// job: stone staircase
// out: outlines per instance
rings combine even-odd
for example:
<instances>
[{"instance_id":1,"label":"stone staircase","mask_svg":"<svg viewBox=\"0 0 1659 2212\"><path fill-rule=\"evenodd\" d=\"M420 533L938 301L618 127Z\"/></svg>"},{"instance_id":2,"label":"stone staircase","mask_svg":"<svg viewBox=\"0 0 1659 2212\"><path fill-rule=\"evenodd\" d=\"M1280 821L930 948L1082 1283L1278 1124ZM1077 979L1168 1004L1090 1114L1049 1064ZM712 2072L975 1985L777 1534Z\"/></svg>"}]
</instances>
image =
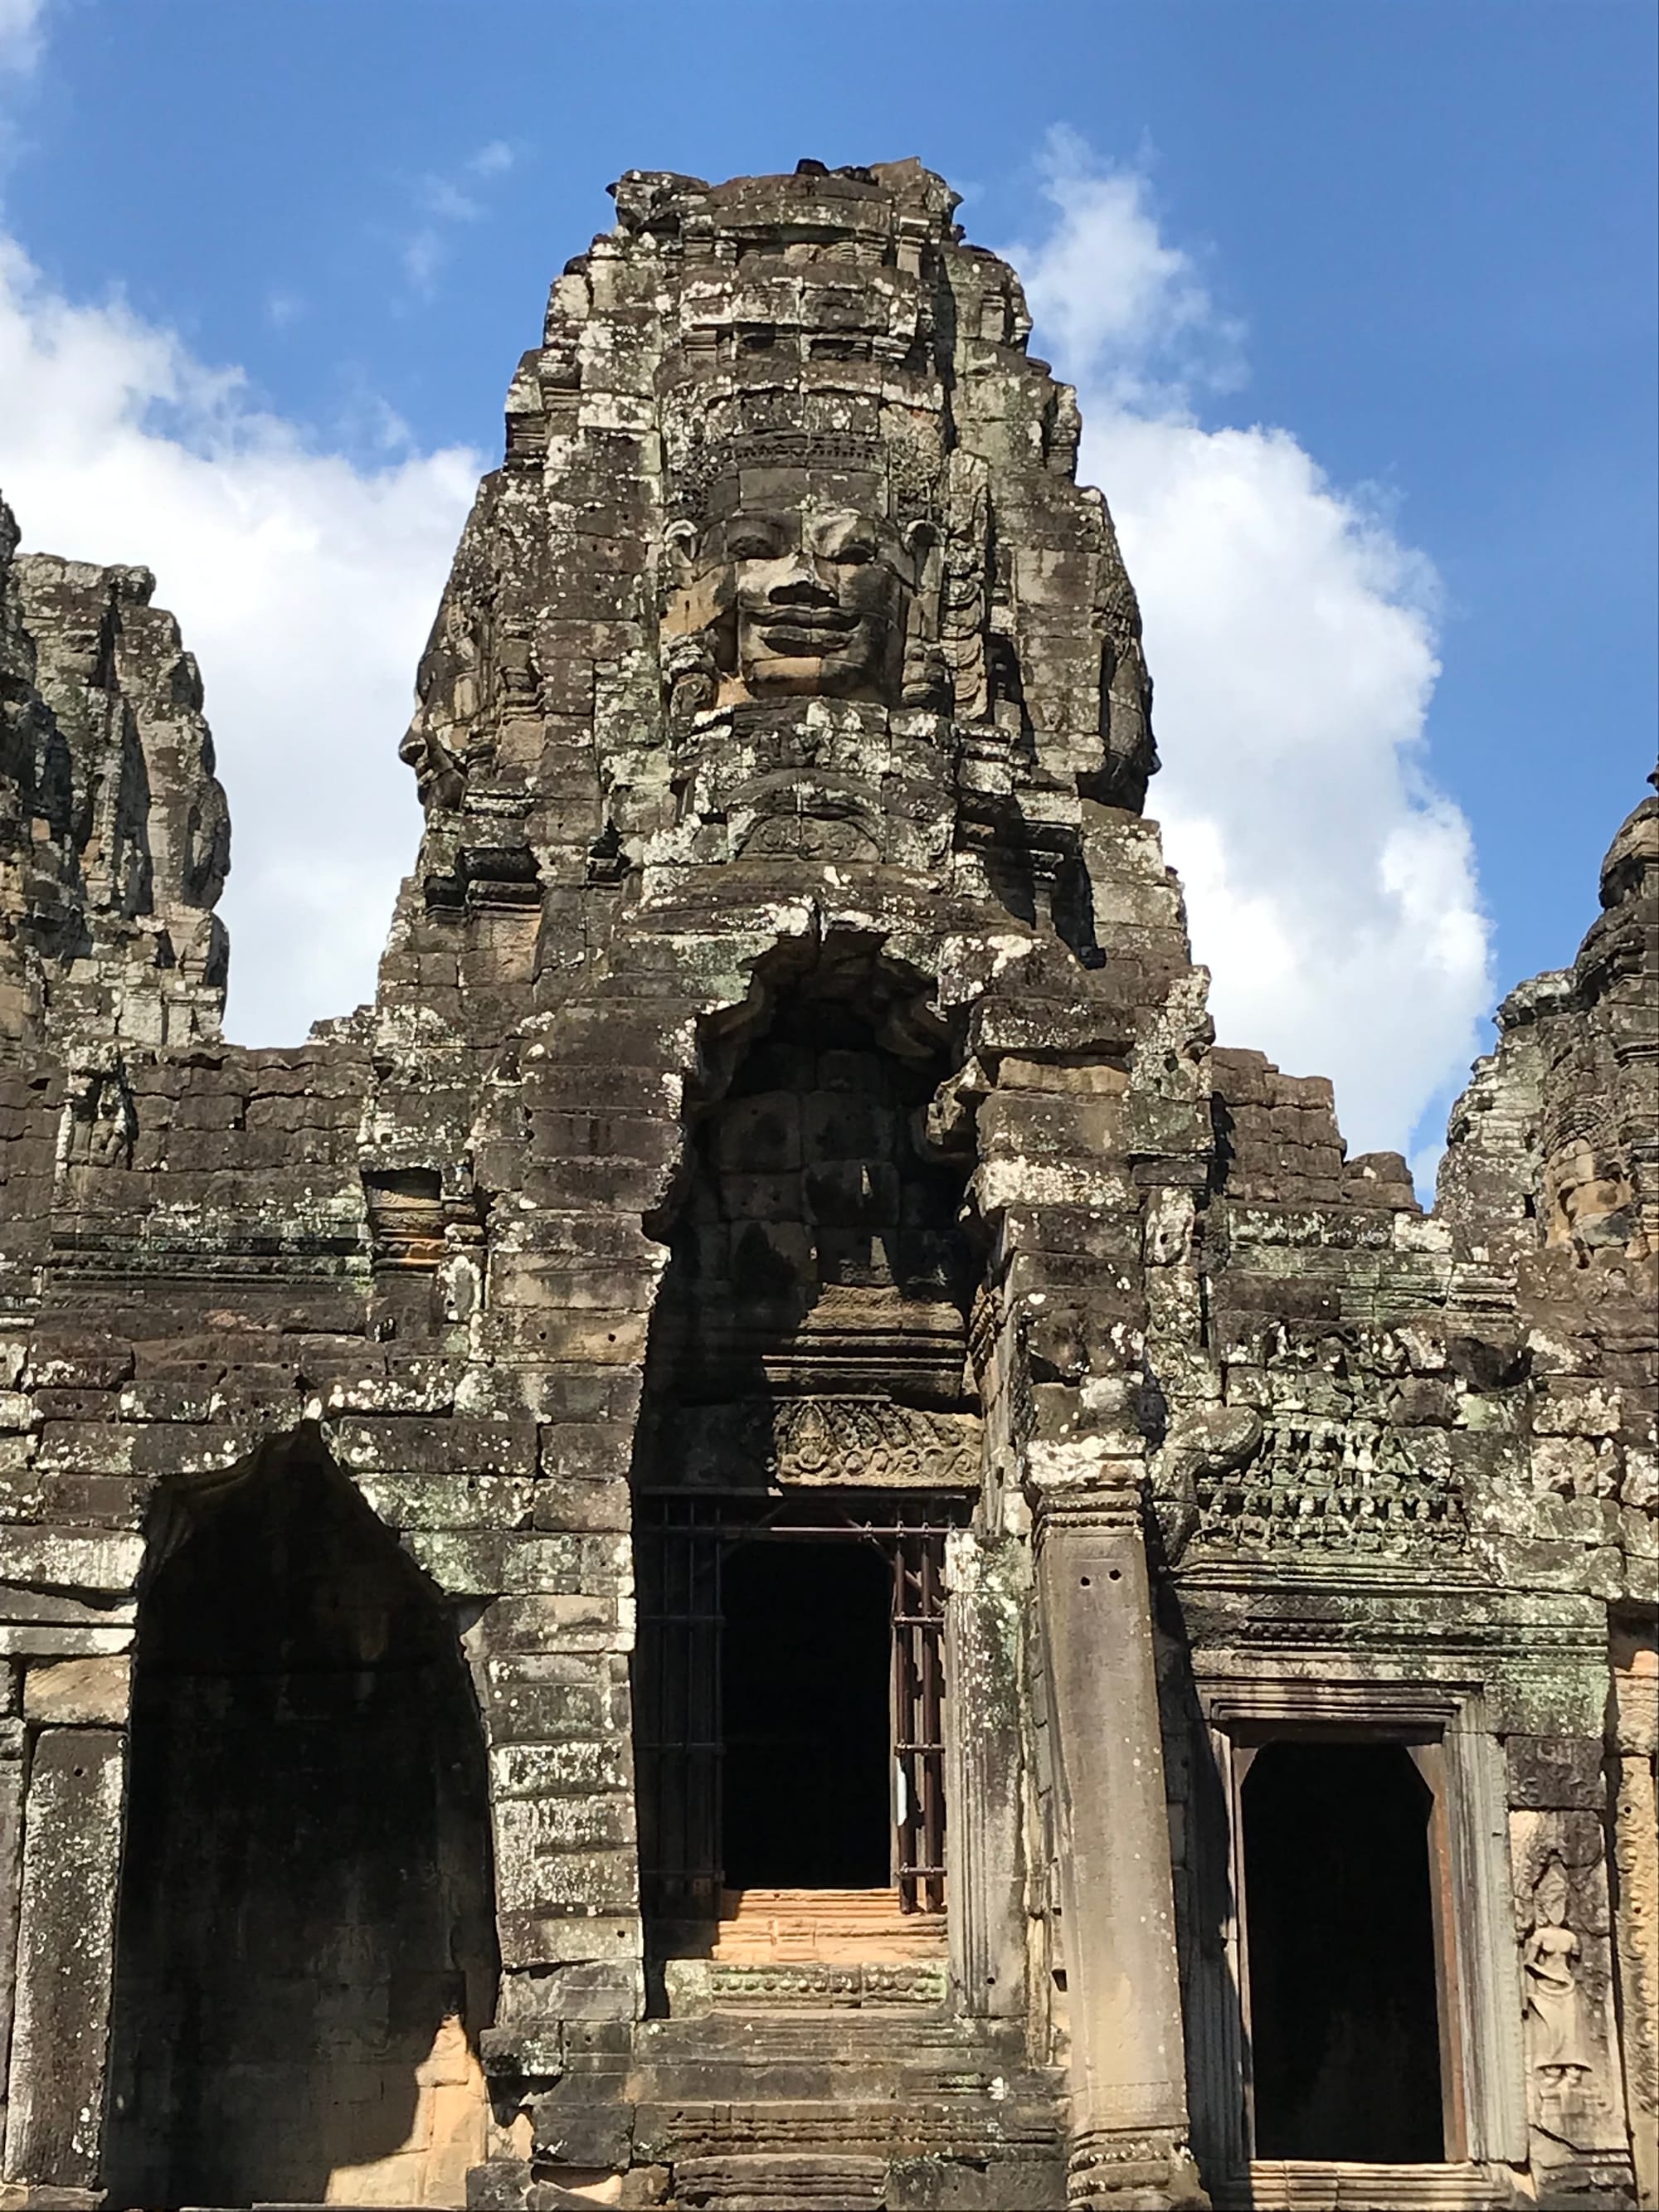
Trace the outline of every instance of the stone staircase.
<instances>
[{"instance_id":1,"label":"stone staircase","mask_svg":"<svg viewBox=\"0 0 1659 2212\"><path fill-rule=\"evenodd\" d=\"M848 1890L751 1889L726 1892L709 1956L718 1963L739 1966L795 1962L884 1965L933 1962L943 1967L948 1948L944 1914L902 1911L896 1888Z\"/></svg>"},{"instance_id":2,"label":"stone staircase","mask_svg":"<svg viewBox=\"0 0 1659 2212\"><path fill-rule=\"evenodd\" d=\"M1063 2173L1056 2124L1059 2083L1029 2069L1021 2041L988 2023L959 2021L946 2013L947 1975L942 1944L908 1960L845 1961L754 1959L748 1943L723 1935L709 1960L684 1962L667 2018L646 2023L636 2035L628 2094L635 2107L635 2151L672 2170L677 2204L698 2212L872 2212L888 2206L1016 2208L1063 2203Z\"/></svg>"},{"instance_id":3,"label":"stone staircase","mask_svg":"<svg viewBox=\"0 0 1659 2212\"><path fill-rule=\"evenodd\" d=\"M538 2149L526 2173L537 2207L605 2203L672 2206L675 2212L1055 2212L1065 2204L1060 2075L1028 2064L1020 2029L952 2015L943 1916L901 1913L896 1891L732 1893L701 1955L665 1960L659 1982L660 2015L636 2026L626 2051L605 2037L567 2051L566 2071L537 2111ZM631 2160L619 2199L600 2179L600 2166ZM479 2189L477 2203L507 2203Z\"/></svg>"}]
</instances>

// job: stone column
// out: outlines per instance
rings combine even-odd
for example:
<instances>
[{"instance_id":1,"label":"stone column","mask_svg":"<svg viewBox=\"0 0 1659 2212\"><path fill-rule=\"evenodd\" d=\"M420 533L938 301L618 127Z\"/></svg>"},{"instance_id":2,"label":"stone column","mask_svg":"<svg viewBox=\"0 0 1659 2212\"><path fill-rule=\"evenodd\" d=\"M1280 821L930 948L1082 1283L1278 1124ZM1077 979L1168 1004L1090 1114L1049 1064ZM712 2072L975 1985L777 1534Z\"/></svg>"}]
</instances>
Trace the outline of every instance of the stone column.
<instances>
[{"instance_id":1,"label":"stone column","mask_svg":"<svg viewBox=\"0 0 1659 2212\"><path fill-rule=\"evenodd\" d=\"M0 1704L3 1704L5 1717L0 1720L0 2144L3 2143L5 2120L5 2085L9 2067L15 1996L25 1783L27 1771L25 1729L18 1711L21 1700L18 1668L15 1663L0 1660Z\"/></svg>"},{"instance_id":2,"label":"stone column","mask_svg":"<svg viewBox=\"0 0 1659 2212\"><path fill-rule=\"evenodd\" d=\"M4 2163L5 2179L55 2191L95 2191L100 2176L106 2055L113 1983L115 1918L125 1790L125 1736L109 1727L48 1726L34 1741L26 1800L15 2023L10 2060Z\"/></svg>"},{"instance_id":3,"label":"stone column","mask_svg":"<svg viewBox=\"0 0 1659 2212\"><path fill-rule=\"evenodd\" d=\"M1206 2203L1189 2153L1171 1867L1147 1570L1137 1488L1127 1484L1050 1495L1039 1508L1037 1585L1042 1621L1062 1890L1062 1928L1072 2039L1073 2135L1068 2191L1073 2206L1152 2212Z\"/></svg>"},{"instance_id":4,"label":"stone column","mask_svg":"<svg viewBox=\"0 0 1659 2212\"><path fill-rule=\"evenodd\" d=\"M1659 2203L1659 1790L1656 1790L1656 1753L1659 1752L1659 1658L1650 1634L1614 1636L1614 1747L1618 1760L1614 1800L1613 1852L1618 1880L1615 1938L1624 2076L1639 2202Z\"/></svg>"}]
</instances>

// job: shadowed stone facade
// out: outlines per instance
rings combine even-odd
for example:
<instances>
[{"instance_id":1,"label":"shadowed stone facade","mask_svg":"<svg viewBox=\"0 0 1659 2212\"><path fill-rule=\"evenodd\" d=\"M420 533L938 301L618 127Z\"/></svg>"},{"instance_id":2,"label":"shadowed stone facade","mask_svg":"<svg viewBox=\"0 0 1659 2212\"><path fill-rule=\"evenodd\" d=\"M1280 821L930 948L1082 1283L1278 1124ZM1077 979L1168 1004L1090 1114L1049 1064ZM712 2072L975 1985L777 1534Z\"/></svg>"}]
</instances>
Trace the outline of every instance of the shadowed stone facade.
<instances>
[{"instance_id":1,"label":"shadowed stone facade","mask_svg":"<svg viewBox=\"0 0 1659 2212\"><path fill-rule=\"evenodd\" d=\"M634 2205L705 2212L1152 2212L1193 2206L1632 2207L1659 2194L1656 1317L1659 1240L1659 799L1619 831L1577 962L1515 993L1454 1116L1436 1212L1424 1215L1397 1156L1346 1158L1327 1085L1216 1043L1145 791L1156 763L1136 605L1103 499L1075 482L1076 403L1035 359L1014 273L961 238L944 182L914 163L828 172L726 183L633 172L615 188L617 223L556 282L423 657L407 740L427 818L370 1006L279 1051L222 1042L227 825L194 665L143 572L22 556L0 514L0 2205Z\"/></svg>"}]
</instances>

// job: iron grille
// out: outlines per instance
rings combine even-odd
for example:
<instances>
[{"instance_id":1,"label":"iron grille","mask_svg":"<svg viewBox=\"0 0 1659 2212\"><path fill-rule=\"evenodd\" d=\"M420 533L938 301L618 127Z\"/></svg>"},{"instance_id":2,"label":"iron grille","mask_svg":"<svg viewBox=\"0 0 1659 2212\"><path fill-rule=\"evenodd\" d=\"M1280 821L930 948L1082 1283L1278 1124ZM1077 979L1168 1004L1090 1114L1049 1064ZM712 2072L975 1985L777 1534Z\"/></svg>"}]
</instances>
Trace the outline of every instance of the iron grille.
<instances>
[{"instance_id":1,"label":"iron grille","mask_svg":"<svg viewBox=\"0 0 1659 2212\"><path fill-rule=\"evenodd\" d=\"M968 1502L951 1496L817 1492L788 1495L676 1490L641 1492L636 1498L635 1543L640 1632L634 1670L641 1880L647 1914L659 1923L708 1923L719 1917L723 1891L721 1690L724 1565L736 1549L753 1543L842 1540L875 1545L891 1567L891 1874L903 1911L939 1911L945 1905L944 1674L943 1662L944 1548L946 1532L967 1518Z\"/></svg>"}]
</instances>

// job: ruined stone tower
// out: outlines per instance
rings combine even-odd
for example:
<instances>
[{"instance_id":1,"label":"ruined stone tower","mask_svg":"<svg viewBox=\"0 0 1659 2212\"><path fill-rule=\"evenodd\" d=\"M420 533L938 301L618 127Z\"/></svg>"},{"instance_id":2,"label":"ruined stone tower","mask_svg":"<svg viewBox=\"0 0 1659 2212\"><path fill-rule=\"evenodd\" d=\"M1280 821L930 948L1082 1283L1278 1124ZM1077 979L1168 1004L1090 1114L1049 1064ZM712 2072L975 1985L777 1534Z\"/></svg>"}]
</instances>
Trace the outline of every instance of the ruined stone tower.
<instances>
[{"instance_id":1,"label":"ruined stone tower","mask_svg":"<svg viewBox=\"0 0 1659 2212\"><path fill-rule=\"evenodd\" d=\"M617 223L557 280L437 616L406 744L427 814L373 1005L283 1051L221 1041L227 827L194 667L143 574L0 550L0 1169L1 2206L654 2205L685 2212L1031 2212L1071 2207L1634 2205L1659 2191L1655 1720L1659 800L1619 832L1577 963L1516 994L1455 1117L1437 1212L1425 1218L1395 1155L1346 1159L1327 1085L1217 1046L1145 791L1155 763L1136 606L1103 497L1075 483L1076 404L1028 354L1013 272L961 239L942 180L905 163L726 183L635 172L616 187Z\"/></svg>"}]
</instances>

